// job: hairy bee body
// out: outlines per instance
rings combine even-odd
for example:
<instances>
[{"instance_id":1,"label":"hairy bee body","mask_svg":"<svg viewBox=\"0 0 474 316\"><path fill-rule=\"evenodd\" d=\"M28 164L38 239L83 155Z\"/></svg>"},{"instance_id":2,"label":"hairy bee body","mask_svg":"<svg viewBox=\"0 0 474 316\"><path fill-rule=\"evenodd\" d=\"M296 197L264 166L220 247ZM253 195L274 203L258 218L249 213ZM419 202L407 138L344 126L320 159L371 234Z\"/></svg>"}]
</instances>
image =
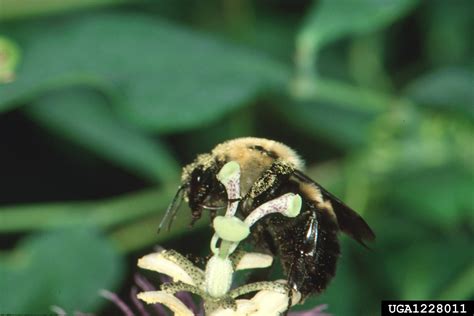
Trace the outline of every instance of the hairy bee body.
<instances>
[{"instance_id":1,"label":"hairy bee body","mask_svg":"<svg viewBox=\"0 0 474 316\"><path fill-rule=\"evenodd\" d=\"M247 137L231 140L218 145L209 153L200 155L190 164L183 168L182 184L175 199L168 210L168 219L174 216L182 198L187 201L192 211L193 221L199 219L204 210L211 210L212 214L227 205L227 196L224 188L215 176L226 162L233 161L239 163L241 170L241 203L239 203L238 214L243 217L263 203L289 192L300 194L303 201L301 212L296 218L287 218L279 214L270 215L253 227L252 234L255 244L260 248L266 250L279 257L284 270L288 278L289 285L300 292L304 298L312 294L319 293L326 288L336 271L336 265L340 250L337 233L342 231L361 243L375 238L374 233L360 216L303 173L304 163L294 150L281 143L267 139Z\"/></svg>"}]
</instances>

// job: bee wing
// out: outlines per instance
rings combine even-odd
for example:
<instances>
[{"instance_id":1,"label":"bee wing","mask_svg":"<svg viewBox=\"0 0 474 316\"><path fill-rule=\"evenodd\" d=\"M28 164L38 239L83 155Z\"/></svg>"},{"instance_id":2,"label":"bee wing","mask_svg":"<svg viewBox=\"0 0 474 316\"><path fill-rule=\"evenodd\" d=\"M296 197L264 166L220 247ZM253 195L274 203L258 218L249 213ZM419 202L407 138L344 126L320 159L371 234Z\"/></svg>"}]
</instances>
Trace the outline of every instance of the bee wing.
<instances>
[{"instance_id":1,"label":"bee wing","mask_svg":"<svg viewBox=\"0 0 474 316\"><path fill-rule=\"evenodd\" d=\"M294 175L298 180L307 183L313 183L320 191L324 200L328 200L330 201L337 219L340 230L347 234L355 240L367 247L365 243L367 241L373 241L375 238L375 234L363 218L348 206L313 180L298 170L295 170Z\"/></svg>"},{"instance_id":2,"label":"bee wing","mask_svg":"<svg viewBox=\"0 0 474 316\"><path fill-rule=\"evenodd\" d=\"M169 205L160 223L157 232L158 234L164 226L166 226L168 231L170 230L171 225L175 218L184 196L184 192L186 187L186 185L181 185L178 189L172 201Z\"/></svg>"}]
</instances>

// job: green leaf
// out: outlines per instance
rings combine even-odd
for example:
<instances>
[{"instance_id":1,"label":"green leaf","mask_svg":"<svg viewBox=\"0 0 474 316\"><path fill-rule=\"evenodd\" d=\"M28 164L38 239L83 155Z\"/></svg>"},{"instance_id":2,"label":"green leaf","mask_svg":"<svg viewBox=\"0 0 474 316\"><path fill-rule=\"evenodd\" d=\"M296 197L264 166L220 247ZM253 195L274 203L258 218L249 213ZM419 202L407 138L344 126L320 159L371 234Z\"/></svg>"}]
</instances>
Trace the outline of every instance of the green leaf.
<instances>
[{"instance_id":1,"label":"green leaf","mask_svg":"<svg viewBox=\"0 0 474 316\"><path fill-rule=\"evenodd\" d=\"M17 80L0 90L0 109L6 110L35 97L46 90L76 84L84 84L94 86L108 92L121 114L137 125L154 131L167 132L192 128L213 121L253 100L257 95L271 88L281 88L289 75L285 67L257 53L177 26L158 19L138 15L114 13L110 14L88 15L74 18L50 19L35 24L31 23L14 32L24 50L24 57L17 74Z\"/></svg>"},{"instance_id":2,"label":"green leaf","mask_svg":"<svg viewBox=\"0 0 474 316\"><path fill-rule=\"evenodd\" d=\"M466 114L474 119L474 91L473 87L474 79L474 73L464 69L456 68L444 68L432 72L418 78L413 82L409 84L406 90L406 95L419 104L436 109L444 110L450 112L457 112L461 114Z\"/></svg>"},{"instance_id":3,"label":"green leaf","mask_svg":"<svg viewBox=\"0 0 474 316\"><path fill-rule=\"evenodd\" d=\"M310 11L302 30L301 37L311 37L312 41L316 42L319 48L330 42L351 34L359 34L367 32L374 31L391 23L405 14L418 2L414 0L349 0L339 1L323 0L317 2Z\"/></svg>"},{"instance_id":4,"label":"green leaf","mask_svg":"<svg viewBox=\"0 0 474 316\"><path fill-rule=\"evenodd\" d=\"M388 25L411 10L417 2L416 0L345 0L341 1L321 0L316 3L311 9L299 34L297 40L297 49L298 65L302 71L312 71L313 61L317 53L324 45L348 35L356 34L360 34L377 30Z\"/></svg>"},{"instance_id":5,"label":"green leaf","mask_svg":"<svg viewBox=\"0 0 474 316\"><path fill-rule=\"evenodd\" d=\"M106 289L113 290L122 279L123 267L122 259L112 245L94 231L90 230L69 230L67 231L57 231L30 236L21 242L13 253L0 261L0 302L0 313L22 314L27 313L51 313L50 306L56 305L71 313L75 310L92 312L105 302L97 295L100 289Z\"/></svg>"},{"instance_id":6,"label":"green leaf","mask_svg":"<svg viewBox=\"0 0 474 316\"><path fill-rule=\"evenodd\" d=\"M57 93L52 93L40 98L30 106L24 108L33 119L60 136L76 142L84 147L140 176L153 181L169 182L179 179L179 167L163 144L157 139L153 139L144 133L119 120L107 105L107 100L101 95L93 91L82 89L70 89Z\"/></svg>"}]
</instances>

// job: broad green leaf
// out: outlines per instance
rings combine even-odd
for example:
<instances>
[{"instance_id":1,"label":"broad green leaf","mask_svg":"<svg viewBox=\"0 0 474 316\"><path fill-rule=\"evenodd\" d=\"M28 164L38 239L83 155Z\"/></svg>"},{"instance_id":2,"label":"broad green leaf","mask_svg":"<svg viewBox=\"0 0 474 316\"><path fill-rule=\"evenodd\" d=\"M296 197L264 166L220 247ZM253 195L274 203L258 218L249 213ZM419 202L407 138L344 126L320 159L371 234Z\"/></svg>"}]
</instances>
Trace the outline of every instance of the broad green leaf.
<instances>
[{"instance_id":1,"label":"broad green leaf","mask_svg":"<svg viewBox=\"0 0 474 316\"><path fill-rule=\"evenodd\" d=\"M109 160L142 177L154 181L168 182L179 179L179 167L163 144L157 139L153 139L144 133L121 121L113 111L108 107L107 100L101 95L93 91L84 89L70 89L55 93L50 93L25 108L30 117L58 135L73 141L96 153L102 157Z\"/></svg>"},{"instance_id":2,"label":"broad green leaf","mask_svg":"<svg viewBox=\"0 0 474 316\"><path fill-rule=\"evenodd\" d=\"M418 104L450 112L457 112L468 115L474 119L474 91L473 87L474 79L474 73L464 69L456 68L444 68L427 74L418 78L413 82L409 84L406 90L406 94Z\"/></svg>"},{"instance_id":3,"label":"broad green leaf","mask_svg":"<svg viewBox=\"0 0 474 316\"><path fill-rule=\"evenodd\" d=\"M6 110L36 97L46 90L80 83L97 87L110 94L120 113L137 125L154 131L165 132L187 129L208 123L253 100L258 94L283 85L288 75L286 68L258 53L180 27L159 19L133 14L115 14L88 15L74 18L52 19L25 25L15 32L24 54L17 75L17 80L0 89L0 109Z\"/></svg>"},{"instance_id":4,"label":"broad green leaf","mask_svg":"<svg viewBox=\"0 0 474 316\"><path fill-rule=\"evenodd\" d=\"M105 301L97 295L100 289L114 290L122 279L123 267L122 259L112 245L96 232L92 230L73 230L59 231L38 234L29 236L19 244L15 251L0 261L0 305L0 313L22 314L27 313L51 313L50 306L56 305L71 313L75 310L93 312Z\"/></svg>"},{"instance_id":5,"label":"broad green leaf","mask_svg":"<svg viewBox=\"0 0 474 316\"><path fill-rule=\"evenodd\" d=\"M301 29L297 39L298 64L302 71L313 71L307 67L313 67L313 61L317 53L324 45L348 35L357 34L374 31L388 25L411 10L417 2L416 0L344 0L340 1L322 0L316 2L311 9Z\"/></svg>"},{"instance_id":6,"label":"broad green leaf","mask_svg":"<svg viewBox=\"0 0 474 316\"><path fill-rule=\"evenodd\" d=\"M311 9L307 17L300 35L301 38L309 38L316 43L319 48L330 42L347 35L374 31L391 23L405 14L416 4L417 0L345 0L341 1L321 0L316 3Z\"/></svg>"}]
</instances>

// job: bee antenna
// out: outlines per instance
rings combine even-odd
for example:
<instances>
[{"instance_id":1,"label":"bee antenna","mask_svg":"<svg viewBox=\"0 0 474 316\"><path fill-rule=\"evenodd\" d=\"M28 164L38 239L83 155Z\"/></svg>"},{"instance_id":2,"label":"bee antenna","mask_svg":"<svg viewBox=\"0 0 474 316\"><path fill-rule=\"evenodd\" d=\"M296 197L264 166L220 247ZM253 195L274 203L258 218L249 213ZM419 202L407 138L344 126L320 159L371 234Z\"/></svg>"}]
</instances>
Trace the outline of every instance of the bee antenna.
<instances>
[{"instance_id":1,"label":"bee antenna","mask_svg":"<svg viewBox=\"0 0 474 316\"><path fill-rule=\"evenodd\" d=\"M184 194L185 189L186 187L187 189L188 185L187 183L180 186L179 187L172 201L167 208L157 230L158 235L164 226L167 226L167 230L169 231L172 223L174 220L176 216L178 210L182 202Z\"/></svg>"}]
</instances>

